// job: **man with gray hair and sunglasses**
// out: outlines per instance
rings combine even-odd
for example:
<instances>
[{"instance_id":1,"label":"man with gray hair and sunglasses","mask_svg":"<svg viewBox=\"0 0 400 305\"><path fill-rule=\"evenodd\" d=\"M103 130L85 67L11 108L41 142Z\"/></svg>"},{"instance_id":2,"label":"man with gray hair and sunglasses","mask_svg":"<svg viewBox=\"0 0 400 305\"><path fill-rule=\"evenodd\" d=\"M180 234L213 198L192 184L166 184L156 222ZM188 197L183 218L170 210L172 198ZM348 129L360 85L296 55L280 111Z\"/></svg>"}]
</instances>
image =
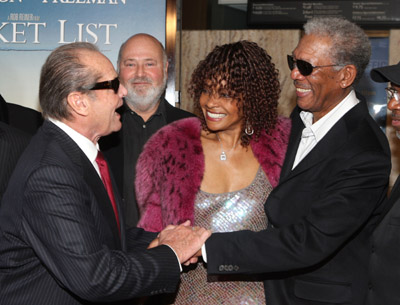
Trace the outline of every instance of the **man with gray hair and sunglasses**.
<instances>
[{"instance_id":1,"label":"man with gray hair and sunglasses","mask_svg":"<svg viewBox=\"0 0 400 305\"><path fill-rule=\"evenodd\" d=\"M400 178L397 178L386 204L386 209L387 213L383 213L384 217L372 234L371 251L371 255L369 265L369 287L367 300L363 303L369 305L396 304L400 304L400 290L398 284L400 280L399 256L400 248ZM391 123L397 137L400 139L400 61L398 64L372 69L370 75L373 81L381 83L387 83L390 85L386 88L387 98L387 107L391 112L392 118Z\"/></svg>"},{"instance_id":2,"label":"man with gray hair and sunglasses","mask_svg":"<svg viewBox=\"0 0 400 305\"><path fill-rule=\"evenodd\" d=\"M258 232L243 231L228 233L213 233L202 249L203 257L207 262L208 273L225 275L260 273L265 275L265 285L266 303L279 305L298 304L345 304L359 305L363 303L367 290L367 271L369 253L368 240L381 208L381 202L386 194L391 165L389 145L384 134L368 112L366 103L357 99L353 86L362 76L371 56L369 39L361 28L345 19L328 17L310 20L304 25L305 34L288 58L288 62L297 97L297 105L291 114L292 128L286 156L278 186L270 194L265 204L265 211L269 218L268 229Z\"/></svg>"},{"instance_id":3,"label":"man with gray hair and sunglasses","mask_svg":"<svg viewBox=\"0 0 400 305\"><path fill-rule=\"evenodd\" d=\"M39 99L45 121L22 155L12 175L1 203L0 218L0 304L14 305L21 304L55 304L59 305L88 304L113 304L136 297L171 292L176 289L180 276L180 263L190 263L191 256L198 251L211 232L201 228L191 228L187 222L177 226L169 226L159 234L148 232L137 228L125 229L123 210L117 188L104 157L98 149L98 139L121 128L120 116L116 111L128 91L120 82L111 62L93 44L79 42L60 46L51 53L42 68L40 80Z\"/></svg>"}]
</instances>

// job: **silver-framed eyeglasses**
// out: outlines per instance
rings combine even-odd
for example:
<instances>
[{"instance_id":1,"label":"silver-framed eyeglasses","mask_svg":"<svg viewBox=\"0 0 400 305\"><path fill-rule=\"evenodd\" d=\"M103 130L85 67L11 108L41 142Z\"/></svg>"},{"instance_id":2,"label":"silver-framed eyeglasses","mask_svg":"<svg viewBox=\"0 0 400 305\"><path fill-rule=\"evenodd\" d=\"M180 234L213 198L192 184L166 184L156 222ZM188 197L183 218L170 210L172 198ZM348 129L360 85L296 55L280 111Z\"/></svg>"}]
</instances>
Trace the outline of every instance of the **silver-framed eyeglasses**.
<instances>
[{"instance_id":1,"label":"silver-framed eyeglasses","mask_svg":"<svg viewBox=\"0 0 400 305\"><path fill-rule=\"evenodd\" d=\"M387 96L388 101L389 101L394 98L398 103L400 100L400 94L396 89L389 87L390 88L385 88Z\"/></svg>"}]
</instances>

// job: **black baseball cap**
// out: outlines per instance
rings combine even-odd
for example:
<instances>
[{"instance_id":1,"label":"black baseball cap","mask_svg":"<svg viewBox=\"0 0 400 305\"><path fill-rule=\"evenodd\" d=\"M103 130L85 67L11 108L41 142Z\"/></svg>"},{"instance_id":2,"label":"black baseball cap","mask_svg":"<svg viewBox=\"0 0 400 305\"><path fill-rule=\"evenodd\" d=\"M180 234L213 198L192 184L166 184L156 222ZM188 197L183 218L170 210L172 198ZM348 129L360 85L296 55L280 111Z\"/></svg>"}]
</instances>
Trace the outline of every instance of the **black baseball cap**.
<instances>
[{"instance_id":1,"label":"black baseball cap","mask_svg":"<svg viewBox=\"0 0 400 305\"><path fill-rule=\"evenodd\" d=\"M376 82L382 83L383 82L389 82L393 83L397 85L400 85L400 61L398 64L381 67L372 69L370 73L371 79Z\"/></svg>"}]
</instances>

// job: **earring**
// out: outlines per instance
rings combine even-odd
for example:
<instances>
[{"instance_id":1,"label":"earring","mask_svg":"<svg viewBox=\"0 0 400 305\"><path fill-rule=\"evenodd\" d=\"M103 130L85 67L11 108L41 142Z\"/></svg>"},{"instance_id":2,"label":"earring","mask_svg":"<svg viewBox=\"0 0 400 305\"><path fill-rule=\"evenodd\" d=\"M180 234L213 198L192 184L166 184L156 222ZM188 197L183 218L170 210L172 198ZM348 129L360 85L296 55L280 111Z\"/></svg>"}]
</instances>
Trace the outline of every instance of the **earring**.
<instances>
[{"instance_id":1,"label":"earring","mask_svg":"<svg viewBox=\"0 0 400 305\"><path fill-rule=\"evenodd\" d=\"M247 121L246 125L245 130L246 135L251 136L254 132L254 130L252 126Z\"/></svg>"}]
</instances>

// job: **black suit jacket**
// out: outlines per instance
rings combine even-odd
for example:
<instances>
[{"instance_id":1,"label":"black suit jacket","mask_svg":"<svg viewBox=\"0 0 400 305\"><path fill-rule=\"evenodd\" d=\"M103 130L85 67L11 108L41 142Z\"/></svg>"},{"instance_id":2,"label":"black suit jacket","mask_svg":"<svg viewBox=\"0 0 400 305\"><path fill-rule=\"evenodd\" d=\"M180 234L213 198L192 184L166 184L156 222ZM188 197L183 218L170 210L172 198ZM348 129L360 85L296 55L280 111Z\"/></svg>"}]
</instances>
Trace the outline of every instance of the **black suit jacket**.
<instances>
[{"instance_id":1,"label":"black suit jacket","mask_svg":"<svg viewBox=\"0 0 400 305\"><path fill-rule=\"evenodd\" d=\"M32 305L57 304L86 304L117 301L139 296L175 291L179 278L179 265L175 255L169 247L163 246L148 250L144 249L156 235L136 228L125 232L119 195L115 197L121 218L121 238L120 238L113 210L105 188L99 176L86 156L69 136L52 123L46 121L33 138L21 157L11 178L0 209L0 304L28 304Z\"/></svg>"},{"instance_id":2,"label":"black suit jacket","mask_svg":"<svg viewBox=\"0 0 400 305\"><path fill-rule=\"evenodd\" d=\"M111 134L101 139L99 143L101 148L108 160L112 171L114 175L120 194L124 194L123 188L124 170L132 170L133 166L125 165L124 162L124 149L122 129L119 131ZM167 125L177 120L189 117L194 116L192 113L182 110L171 105L163 97L161 102L164 103L166 111L166 119ZM136 205L136 209L138 211L136 202L129 202L123 197L123 207L125 210L125 207L132 204ZM118 110L122 111L121 116L121 122L124 118L125 113L124 110L127 106L125 105ZM132 215L137 219L132 219L128 222L133 223L139 221L139 215ZM132 181L132 188L134 184L134 181Z\"/></svg>"},{"instance_id":3,"label":"black suit jacket","mask_svg":"<svg viewBox=\"0 0 400 305\"><path fill-rule=\"evenodd\" d=\"M300 109L296 107L292 114L292 130L279 184L271 193L265 204L265 210L269 220L269 229L259 232L245 231L213 234L206 244L208 263L208 272L212 274L251 273L264 273L266 279L265 286L267 304L281 305L298 304L347 304L362 305L367 288L368 238L376 221L375 216L380 213L380 202L386 193L390 169L390 152L386 137L368 113L365 103L360 102L339 120L325 136L301 162L292 170L293 163L304 126L299 116Z\"/></svg>"},{"instance_id":4,"label":"black suit jacket","mask_svg":"<svg viewBox=\"0 0 400 305\"><path fill-rule=\"evenodd\" d=\"M7 103L0 94L0 121L23 131L28 134L33 135L42 124L43 120L41 113L32 109L15 104Z\"/></svg>"},{"instance_id":5,"label":"black suit jacket","mask_svg":"<svg viewBox=\"0 0 400 305\"><path fill-rule=\"evenodd\" d=\"M0 203L10 177L19 158L26 146L28 145L30 137L29 135L6 124L0 121Z\"/></svg>"},{"instance_id":6,"label":"black suit jacket","mask_svg":"<svg viewBox=\"0 0 400 305\"><path fill-rule=\"evenodd\" d=\"M400 270L399 266L400 260L400 176L394 186L386 205L388 210L383 219L374 231L371 240L371 254L369 264L369 287L366 301L362 304L372 305L393 304L400 304L400 291L399 287L400 275Z\"/></svg>"}]
</instances>

